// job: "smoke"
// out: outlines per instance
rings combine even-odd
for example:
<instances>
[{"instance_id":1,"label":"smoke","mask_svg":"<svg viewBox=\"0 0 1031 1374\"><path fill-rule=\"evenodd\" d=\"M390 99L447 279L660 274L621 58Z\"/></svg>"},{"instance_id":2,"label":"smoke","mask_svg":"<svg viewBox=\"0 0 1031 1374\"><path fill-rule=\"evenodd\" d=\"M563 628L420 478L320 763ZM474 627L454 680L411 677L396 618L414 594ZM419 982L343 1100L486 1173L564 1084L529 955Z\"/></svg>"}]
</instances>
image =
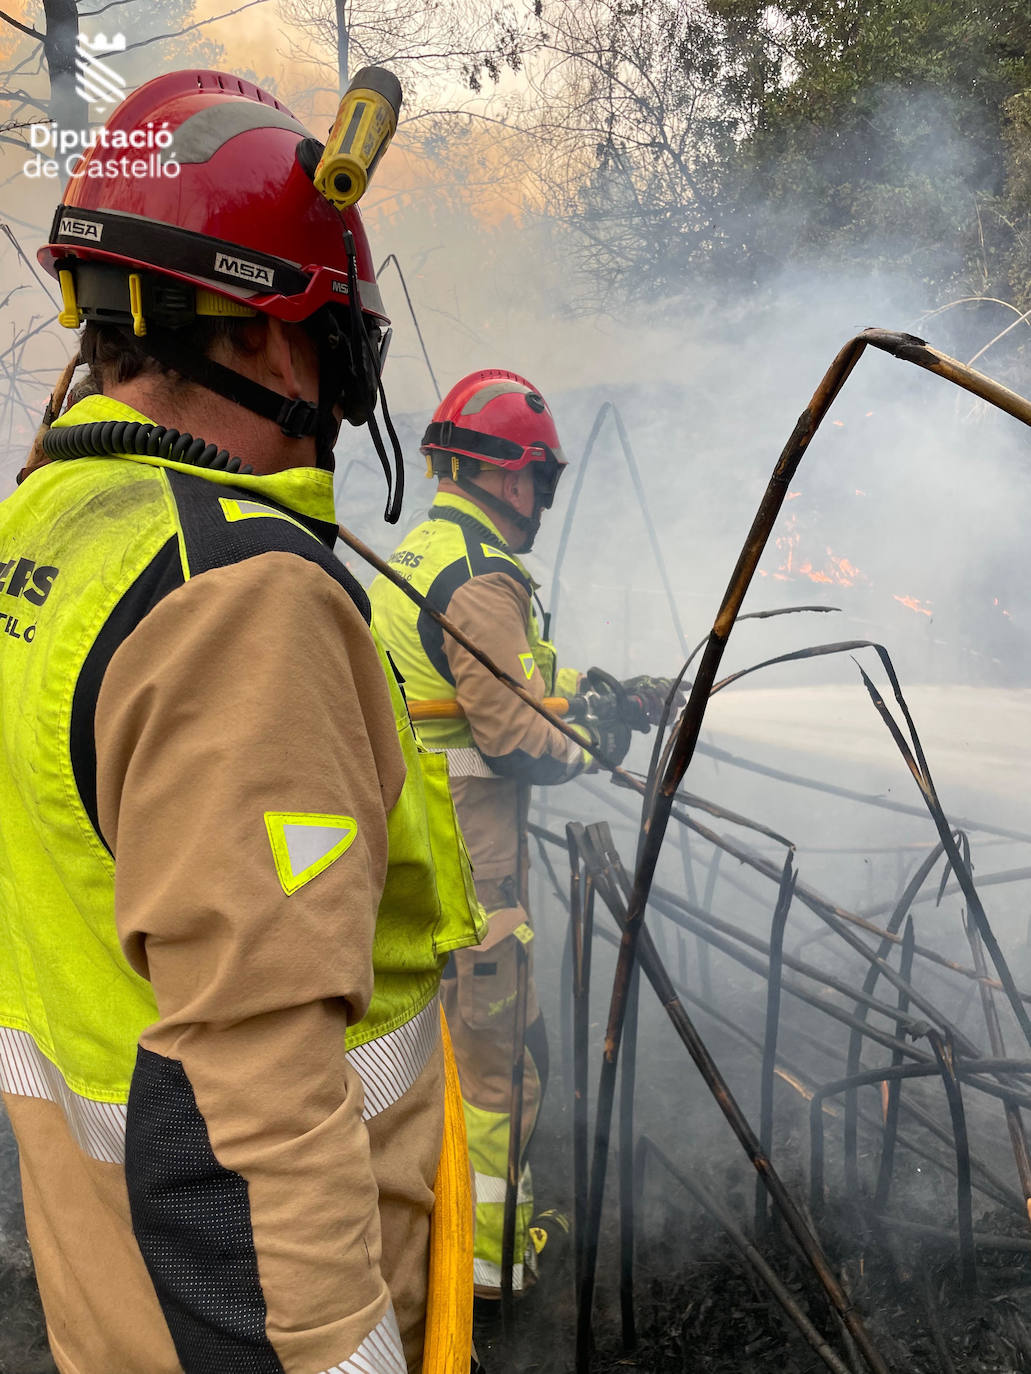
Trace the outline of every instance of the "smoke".
<instances>
[{"instance_id":1,"label":"smoke","mask_svg":"<svg viewBox=\"0 0 1031 1374\"><path fill-rule=\"evenodd\" d=\"M570 466L529 562L546 606L559 599L555 633L563 664L674 676L685 659L647 524L611 414L598 436L572 521L558 589L552 575L585 446L601 405L618 407L641 477L651 522L688 648L707 634L778 455L837 349L867 324L910 330L966 360L1016 317L998 303L947 304L927 291L925 268L936 238L963 263L935 188L947 182L957 206L978 153L939 101L917 109L918 124L938 131L906 145L928 197L928 232L907 257L888 195L876 195L864 237L829 263L817 249L830 207L815 201L765 213L761 200L740 204L736 218L763 249L761 278L730 262L716 279L684 275L659 302L579 277L575 239L541 215L509 211L511 185L456 183L450 164L387 157L366 215L376 265L394 252L405 275L440 391L474 368L501 366L528 376L550 400ZM725 656L726 673L819 642L869 640L885 645L899 672L948 814L1029 834L1027 701L1031 677L1031 592L1026 574L1031 468L1028 430L936 377L869 350L853 374L801 463L745 604L745 613L807 604L837 609L740 623ZM771 769L919 810L920 795L863 689L854 657L888 690L872 651L863 650L767 669L713 698L701 743ZM802 879L853 910L891 898L936 838L927 818L788 783L701 753L689 771L687 789L776 830L797 845ZM407 457L408 492L399 530L382 525L383 482L366 430L346 431L337 450L339 517L384 555L430 500L417 442L438 398L393 265L380 282L395 329L385 384ZM775 892L768 883L692 835L686 857L674 830L660 865L659 882L694 895L756 934L767 934ZM662 1130L680 1115L715 1154L729 1149L721 1120L681 1067L682 1052L657 1018L649 1019L640 1092L643 1118ZM53 326L16 352L20 405L8 398L0 415L0 494L11 489L48 387L65 360L71 335ZM633 861L638 800L598 780L537 793L536 820L561 834L566 819L609 820L626 863ZM0 352L53 311L7 244L0 240L0 298L19 286L6 308ZM563 919L551 884L539 876L535 888L542 995L557 1028ZM28 184L4 151L5 207L27 252L33 251L60 188ZM709 970L718 1001L755 1032L765 995L759 981L716 954ZM1019 884L986 888L985 905L1017 967L1026 956L1026 904ZM968 962L956 897L917 908L918 930L950 955ZM727 1032L700 1021L718 1057L727 1057L748 1110L754 1108L755 1067ZM1027 841L982 834L974 840L979 875L1026 863ZM1022 324L977 365L1004 368L1017 390L1031 392L1026 363L1010 349L1029 327ZM705 822L780 863L778 843L712 818ZM904 93L887 92L878 117L887 128L915 114ZM789 923L789 945L811 940L817 921L796 907ZM602 1021L611 957L600 952L594 1022ZM841 975L863 971L821 943L811 952ZM645 769L651 740L636 738L627 766ZM967 985L956 980L934 997L957 1002ZM694 944L684 958L691 980L700 977ZM227 68L251 50L226 43ZM679 959L677 937L663 926L672 963ZM566 860L554 852L561 889ZM0 1236L13 1233L0 1212Z\"/></svg>"}]
</instances>

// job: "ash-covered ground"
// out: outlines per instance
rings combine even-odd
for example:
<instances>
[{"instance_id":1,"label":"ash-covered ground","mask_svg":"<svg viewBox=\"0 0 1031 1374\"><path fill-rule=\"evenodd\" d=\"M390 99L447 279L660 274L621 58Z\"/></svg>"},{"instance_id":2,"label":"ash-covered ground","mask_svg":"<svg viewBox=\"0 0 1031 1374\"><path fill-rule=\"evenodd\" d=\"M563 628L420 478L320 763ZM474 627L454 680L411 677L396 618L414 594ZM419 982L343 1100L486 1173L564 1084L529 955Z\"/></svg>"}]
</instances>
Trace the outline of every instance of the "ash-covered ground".
<instances>
[{"instance_id":1,"label":"ash-covered ground","mask_svg":"<svg viewBox=\"0 0 1031 1374\"><path fill-rule=\"evenodd\" d=\"M883 1136L880 1088L860 1093L859 1195L846 1191L842 1152L842 1098L830 1099L825 1119L827 1204L815 1223L826 1253L892 1374L994 1374L1031 1369L1031 1239L1000 1103L968 1090L963 1093L975 1167L973 1211L976 1234L1002 1237L1001 1248L978 1245L976 1286L964 1288L958 1265L955 1161L941 1079L906 1082L889 1204L878 1213L871 1203ZM751 1374L777 1367L791 1374L826 1368L727 1239L721 1227L651 1158L638 1197L635 1256L636 1344L625 1349L620 1332L617 1150L610 1157L594 1313L594 1369ZM756 1174L646 984L642 988L635 1137L648 1136L753 1238ZM929 843L926 823L850 803L839 852L829 852L834 809L847 804L778 783L780 807L762 815L790 835L809 833L811 853L800 838L800 882L818 873L821 890L852 910L898 896ZM809 1202L809 1100L788 1083L817 1085L844 1077L848 1029L784 991L778 1054L790 1073L777 1081L773 1162L806 1216ZM560 1006L554 971L561 966L564 915L546 880L537 883L538 967L552 1036L552 1081L533 1153L537 1206L572 1207L572 1092L564 1080ZM506 1341L496 1313L479 1314L477 1343L488 1368L557 1374L573 1369L576 1304L571 1249L555 1257L544 1250L542 1284L518 1307L515 1333ZM742 1037L762 1038L766 991L761 979L719 952L709 951L706 996L723 1022L689 1004L689 1010L752 1125L758 1129L759 1055ZM777 890L725 856L715 878L696 845L694 884L724 921L767 936ZM775 1225L758 1247L824 1338L857 1371L864 1368L831 1315L825 1295L781 1226ZM975 984L918 959L912 982L983 1048L987 1035ZM784 946L859 989L865 966L838 942L818 939L819 921L795 901ZM918 941L959 963L970 963L955 896L913 905ZM1014 974L1022 987L1031 985L1026 903L1019 886L988 888ZM613 948L596 940L592 982L590 1095L593 1109L614 961ZM613 817L602 783L551 794L539 820L561 834L562 815L587 821ZM676 981L697 996L704 982L696 943L653 915L649 921ZM979 873L1006 868L1021 845L985 836ZM674 834L657 882L687 889ZM634 826L621 816L615 837L626 859L633 854ZM1005 1009L1001 1013L1009 1052L1020 1058L1022 1038ZM868 1044L861 1061L864 1068L890 1063L890 1052ZM845 1011L848 998L809 979L811 990ZM935 1137L908 1111L910 1104L946 1130ZM560 887L568 880L565 854L549 850ZM863 785L862 771L838 769L837 781ZM615 929L600 900L595 911L598 928ZM927 892L937 893L937 869Z\"/></svg>"},{"instance_id":2,"label":"ash-covered ground","mask_svg":"<svg viewBox=\"0 0 1031 1374\"><path fill-rule=\"evenodd\" d=\"M25 1233L18 1177L17 1152L5 1113L0 1107L0 1374L54 1374L55 1369L46 1344L41 1310Z\"/></svg>"}]
</instances>

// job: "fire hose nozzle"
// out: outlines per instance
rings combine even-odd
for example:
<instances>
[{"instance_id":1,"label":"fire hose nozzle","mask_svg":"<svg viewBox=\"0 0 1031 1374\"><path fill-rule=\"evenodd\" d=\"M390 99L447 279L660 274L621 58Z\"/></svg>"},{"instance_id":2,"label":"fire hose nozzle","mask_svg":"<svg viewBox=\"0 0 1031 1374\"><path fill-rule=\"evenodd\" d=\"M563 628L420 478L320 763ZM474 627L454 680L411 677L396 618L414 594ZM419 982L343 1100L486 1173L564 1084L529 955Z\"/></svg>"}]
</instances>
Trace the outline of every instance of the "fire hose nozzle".
<instances>
[{"instance_id":1,"label":"fire hose nozzle","mask_svg":"<svg viewBox=\"0 0 1031 1374\"><path fill-rule=\"evenodd\" d=\"M583 723L588 720L605 721L621 720L632 729L647 733L650 727L648 720L647 706L642 697L623 693L618 695L607 691L589 691L569 699L569 707L565 717L575 723Z\"/></svg>"},{"instance_id":2,"label":"fire hose nozzle","mask_svg":"<svg viewBox=\"0 0 1031 1374\"><path fill-rule=\"evenodd\" d=\"M402 100L400 80L391 72L381 67L370 66L362 69L355 75L341 100L336 117L313 175L314 185L323 197L341 211L355 204L365 192L378 163L393 137Z\"/></svg>"}]
</instances>

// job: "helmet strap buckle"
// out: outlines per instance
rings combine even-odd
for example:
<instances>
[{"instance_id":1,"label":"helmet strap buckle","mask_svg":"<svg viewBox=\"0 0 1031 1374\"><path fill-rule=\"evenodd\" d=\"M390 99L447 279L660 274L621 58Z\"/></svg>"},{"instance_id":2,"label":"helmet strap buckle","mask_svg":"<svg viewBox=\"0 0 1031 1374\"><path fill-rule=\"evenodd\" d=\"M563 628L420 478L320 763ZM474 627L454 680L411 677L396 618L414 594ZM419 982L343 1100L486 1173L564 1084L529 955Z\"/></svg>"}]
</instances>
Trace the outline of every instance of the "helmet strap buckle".
<instances>
[{"instance_id":1,"label":"helmet strap buckle","mask_svg":"<svg viewBox=\"0 0 1031 1374\"><path fill-rule=\"evenodd\" d=\"M300 398L285 400L275 420L285 437L298 438L314 433L318 414L317 406Z\"/></svg>"}]
</instances>

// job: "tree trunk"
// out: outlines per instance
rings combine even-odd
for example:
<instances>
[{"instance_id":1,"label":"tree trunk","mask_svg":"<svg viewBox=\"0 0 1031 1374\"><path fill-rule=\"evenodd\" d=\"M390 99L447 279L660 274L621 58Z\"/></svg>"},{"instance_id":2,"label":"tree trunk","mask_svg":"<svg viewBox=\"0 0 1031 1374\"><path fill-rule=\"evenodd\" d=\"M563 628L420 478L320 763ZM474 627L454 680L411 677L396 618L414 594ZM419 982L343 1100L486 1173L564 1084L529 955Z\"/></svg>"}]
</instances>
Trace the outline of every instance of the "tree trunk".
<instances>
[{"instance_id":1,"label":"tree trunk","mask_svg":"<svg viewBox=\"0 0 1031 1374\"><path fill-rule=\"evenodd\" d=\"M337 31L337 47L339 92L342 97L348 85L349 49L349 28L346 8L346 0L335 0Z\"/></svg>"},{"instance_id":2,"label":"tree trunk","mask_svg":"<svg viewBox=\"0 0 1031 1374\"><path fill-rule=\"evenodd\" d=\"M50 81L51 93L49 108L50 117L62 127L74 128L86 126L89 108L77 95L75 65L78 30L78 15L75 0L44 0L46 23L44 50Z\"/></svg>"}]
</instances>

